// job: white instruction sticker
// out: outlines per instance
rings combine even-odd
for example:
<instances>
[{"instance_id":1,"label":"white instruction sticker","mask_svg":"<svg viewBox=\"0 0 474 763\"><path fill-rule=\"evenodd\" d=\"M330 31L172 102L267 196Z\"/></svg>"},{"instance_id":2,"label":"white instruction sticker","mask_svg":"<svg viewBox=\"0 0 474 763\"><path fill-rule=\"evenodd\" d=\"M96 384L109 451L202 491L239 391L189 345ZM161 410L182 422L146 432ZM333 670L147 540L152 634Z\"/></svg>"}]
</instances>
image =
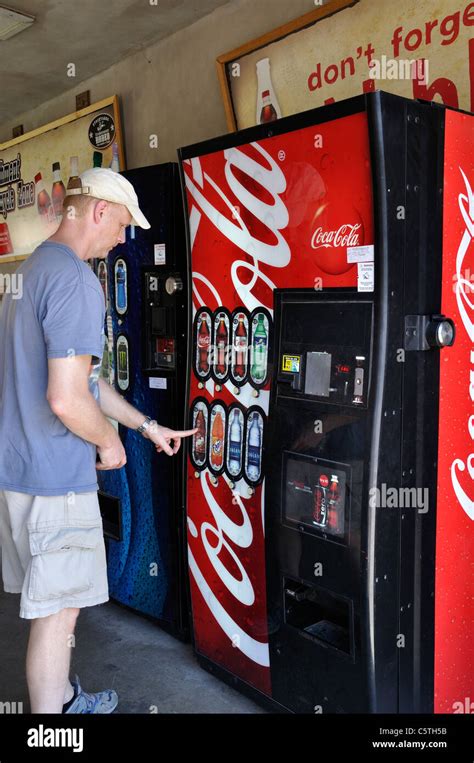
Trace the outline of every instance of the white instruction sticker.
<instances>
[{"instance_id":1,"label":"white instruction sticker","mask_svg":"<svg viewBox=\"0 0 474 763\"><path fill-rule=\"evenodd\" d=\"M374 262L374 245L367 245L365 246L361 246L347 247L347 263Z\"/></svg>"},{"instance_id":2,"label":"white instruction sticker","mask_svg":"<svg viewBox=\"0 0 474 763\"><path fill-rule=\"evenodd\" d=\"M159 389L167 389L167 378L157 377L149 377L149 386L150 388Z\"/></svg>"},{"instance_id":3,"label":"white instruction sticker","mask_svg":"<svg viewBox=\"0 0 474 763\"><path fill-rule=\"evenodd\" d=\"M358 282L357 287L359 292L374 292L374 262L368 263L358 263Z\"/></svg>"},{"instance_id":4,"label":"white instruction sticker","mask_svg":"<svg viewBox=\"0 0 474 763\"><path fill-rule=\"evenodd\" d=\"M154 244L154 265L162 265L166 264L166 246L163 242L163 244Z\"/></svg>"}]
</instances>

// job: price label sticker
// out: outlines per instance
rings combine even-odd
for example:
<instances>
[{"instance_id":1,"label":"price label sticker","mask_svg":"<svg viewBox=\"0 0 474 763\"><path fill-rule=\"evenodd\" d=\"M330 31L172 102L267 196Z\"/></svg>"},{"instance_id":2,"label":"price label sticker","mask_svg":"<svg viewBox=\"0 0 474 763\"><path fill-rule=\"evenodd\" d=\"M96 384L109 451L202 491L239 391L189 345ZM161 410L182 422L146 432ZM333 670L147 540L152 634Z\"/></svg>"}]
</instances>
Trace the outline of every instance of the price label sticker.
<instances>
[{"instance_id":1,"label":"price label sticker","mask_svg":"<svg viewBox=\"0 0 474 763\"><path fill-rule=\"evenodd\" d=\"M283 355L282 360L282 371L286 372L299 373L301 364L301 356L291 355Z\"/></svg>"},{"instance_id":2,"label":"price label sticker","mask_svg":"<svg viewBox=\"0 0 474 763\"><path fill-rule=\"evenodd\" d=\"M162 265L166 264L166 245L163 243L159 244L154 244L154 265Z\"/></svg>"}]
</instances>

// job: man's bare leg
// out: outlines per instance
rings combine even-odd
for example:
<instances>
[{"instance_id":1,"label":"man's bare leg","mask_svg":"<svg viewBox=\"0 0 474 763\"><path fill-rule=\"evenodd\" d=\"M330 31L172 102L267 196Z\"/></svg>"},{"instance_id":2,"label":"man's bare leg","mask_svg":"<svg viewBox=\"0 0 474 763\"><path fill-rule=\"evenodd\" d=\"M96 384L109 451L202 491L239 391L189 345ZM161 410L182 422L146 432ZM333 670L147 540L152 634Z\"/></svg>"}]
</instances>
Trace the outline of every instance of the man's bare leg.
<instances>
[{"instance_id":1,"label":"man's bare leg","mask_svg":"<svg viewBox=\"0 0 474 763\"><path fill-rule=\"evenodd\" d=\"M80 610L75 608L67 608L53 615L32 620L26 660L26 673L30 699L31 713L62 713L63 705L73 697L73 689L69 680L71 649L69 638L74 632L76 621Z\"/></svg>"}]
</instances>

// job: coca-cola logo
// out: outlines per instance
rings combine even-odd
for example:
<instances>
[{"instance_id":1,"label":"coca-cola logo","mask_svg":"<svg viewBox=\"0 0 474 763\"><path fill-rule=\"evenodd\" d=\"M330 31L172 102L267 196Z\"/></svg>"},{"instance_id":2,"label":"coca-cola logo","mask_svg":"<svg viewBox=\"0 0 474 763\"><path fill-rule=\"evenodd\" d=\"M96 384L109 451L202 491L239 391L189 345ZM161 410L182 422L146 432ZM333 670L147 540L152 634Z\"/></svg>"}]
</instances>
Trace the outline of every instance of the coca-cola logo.
<instances>
[{"instance_id":1,"label":"coca-cola logo","mask_svg":"<svg viewBox=\"0 0 474 763\"><path fill-rule=\"evenodd\" d=\"M316 228L311 239L311 246L313 249L326 248L351 247L360 245L361 241L360 235L361 231L361 224L343 224L338 229L326 231L321 227Z\"/></svg>"},{"instance_id":2,"label":"coca-cola logo","mask_svg":"<svg viewBox=\"0 0 474 763\"><path fill-rule=\"evenodd\" d=\"M474 194L464 171L460 168L467 194L460 193L458 199L459 207L465 226L458 249L456 259L456 276L455 295L461 321L470 340L474 344L474 325L473 321L474 305L472 300L474 287L470 281L463 275L467 270L463 267L474 237ZM474 502L462 487L458 476L459 472L463 472L467 469L470 479L474 481L474 452L465 459L455 458L451 465L451 481L458 501L462 508L471 520L474 520ZM469 372L469 384L468 391L471 401L474 401L474 370ZM467 424L470 437L474 442L474 415L470 415ZM474 358L474 349L470 349L470 365L472 365Z\"/></svg>"},{"instance_id":3,"label":"coca-cola logo","mask_svg":"<svg viewBox=\"0 0 474 763\"><path fill-rule=\"evenodd\" d=\"M253 541L253 531L251 519L241 497L235 494L232 503L241 511L241 521L237 523L233 521L218 503L210 488L207 469L201 476L200 482L204 497L212 513L214 522L201 522L198 528L192 518L188 515L188 529L191 537L200 539L209 560L218 576L229 592L241 605L252 606L255 601L255 592L251 581L235 549L249 549ZM217 622L232 643L239 648L241 652L258 665L269 667L268 643L263 643L255 639L236 622L214 593L202 572L190 544L188 544L188 556L189 568L202 595ZM237 578L221 560L220 556L222 548L231 557L238 571ZM226 475L223 479L228 483Z\"/></svg>"},{"instance_id":4,"label":"coca-cola logo","mask_svg":"<svg viewBox=\"0 0 474 763\"><path fill-rule=\"evenodd\" d=\"M268 243L255 236L245 223L243 217L222 188L203 170L199 158L188 160L187 164L191 166L192 175L186 171L185 180L186 188L197 205L190 212L191 246L194 241L203 212L220 233L252 260L235 259L231 266L231 277L234 288L242 304L250 311L261 306L262 302L254 296L253 290L258 280L264 281L270 294L276 287L270 278L260 270L260 263L277 268L286 268L291 260L291 250L281 231L287 227L289 220L289 212L281 196L287 188L287 182L284 174L273 158L262 146L255 142L252 146L262 155L263 163L257 162L237 147L225 150L225 176L230 190L236 198L241 209L246 209L270 232L275 243ZM248 190L234 172L235 168L250 178L258 176L272 203L262 200ZM202 274L193 272L193 290L196 298L203 306L195 281L202 281L215 296L218 304L223 304L214 286ZM205 195L206 186L219 195L229 210L229 217L222 214ZM244 279L241 271L246 271ZM272 305L266 305L270 310Z\"/></svg>"},{"instance_id":5,"label":"coca-cola logo","mask_svg":"<svg viewBox=\"0 0 474 763\"><path fill-rule=\"evenodd\" d=\"M291 250L281 231L288 226L289 212L282 198L287 186L285 176L271 155L257 143L251 144L262 157L261 164L236 147L224 151L226 179L230 193L237 199L239 207L235 207L225 188L220 187L203 169L199 157L189 161L185 179L187 189L194 202L189 215L191 247L194 242L203 214L227 240L243 253L230 264L230 277L239 302L250 311L262 306L262 299L255 296L253 291L259 281L266 285L269 296L276 287L268 275L261 270L261 265L285 269L291 260ZM240 556L253 557L247 551L255 541L252 523L243 498L231 489L228 478L223 474L222 479L226 486L219 505L205 469L199 482L204 500L212 513L212 521L202 521L197 513L188 512L188 557L190 571L210 611L229 641L254 663L263 667L269 667L268 643L256 639L231 616L230 607L224 607L211 588L210 582L203 573L191 539L202 547L216 574L231 595L242 605L253 607L256 598L253 584ZM200 284L204 285L219 305L224 304L216 287L204 274L193 271L193 296L198 305L210 304L201 298ZM270 243L262 240L248 228L241 213L242 208L247 210L271 232ZM265 201L253 194L239 179L243 174L251 178L258 176L267 193ZM241 513L241 520L238 524L232 520L223 507L229 500ZM210 199L216 192L229 209L228 217L214 206ZM236 335L233 349L241 352L247 349L248 337ZM211 446L215 456L222 454L222 441ZM259 495L260 513L263 518L264 496L263 489ZM233 395L232 386L225 385ZM242 392L240 401L245 405ZM235 577L235 567L239 574Z\"/></svg>"},{"instance_id":6,"label":"coca-cola logo","mask_svg":"<svg viewBox=\"0 0 474 763\"><path fill-rule=\"evenodd\" d=\"M203 336L198 336L198 347L201 348L205 348L209 347L210 343L210 337L209 335L205 335Z\"/></svg>"}]
</instances>

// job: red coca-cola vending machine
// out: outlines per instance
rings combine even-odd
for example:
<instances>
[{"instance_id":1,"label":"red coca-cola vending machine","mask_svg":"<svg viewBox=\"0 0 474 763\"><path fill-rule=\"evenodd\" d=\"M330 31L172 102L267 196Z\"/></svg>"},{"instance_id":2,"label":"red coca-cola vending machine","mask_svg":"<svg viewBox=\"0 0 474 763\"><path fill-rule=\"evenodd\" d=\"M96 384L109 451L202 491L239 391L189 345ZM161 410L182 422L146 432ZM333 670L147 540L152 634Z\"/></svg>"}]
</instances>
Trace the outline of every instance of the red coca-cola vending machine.
<instances>
[{"instance_id":1,"label":"red coca-cola vending machine","mask_svg":"<svg viewBox=\"0 0 474 763\"><path fill-rule=\"evenodd\" d=\"M464 712L466 699L474 696L474 531L472 369L474 332L471 266L474 270L474 118L465 113L378 92L306 112L180 150L192 280L188 389L189 422L198 429L188 449L186 488L188 547L194 643L200 664L271 708L296 712Z\"/></svg>"}]
</instances>

